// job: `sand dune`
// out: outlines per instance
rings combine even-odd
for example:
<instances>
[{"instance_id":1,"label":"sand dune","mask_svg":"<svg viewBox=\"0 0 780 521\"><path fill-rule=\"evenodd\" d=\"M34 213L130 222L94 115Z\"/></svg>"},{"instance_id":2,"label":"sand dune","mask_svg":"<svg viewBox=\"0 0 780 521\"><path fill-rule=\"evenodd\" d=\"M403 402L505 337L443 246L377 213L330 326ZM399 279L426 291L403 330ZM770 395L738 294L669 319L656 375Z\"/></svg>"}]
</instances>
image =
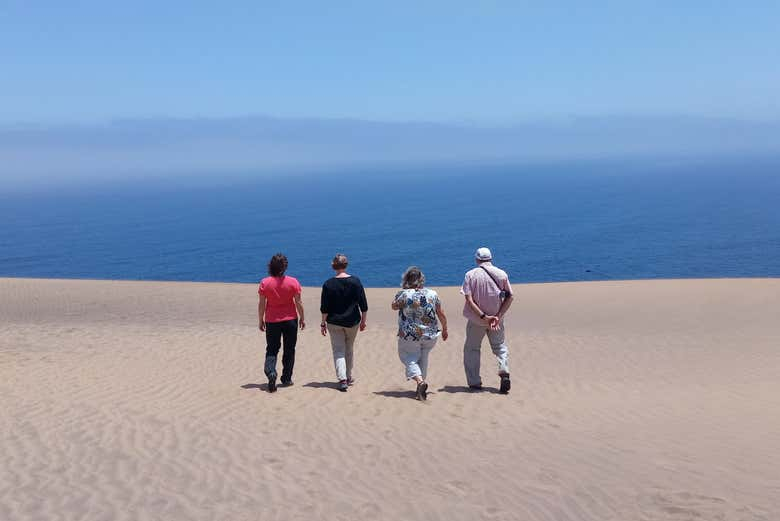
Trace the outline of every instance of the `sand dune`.
<instances>
[{"instance_id":1,"label":"sand dune","mask_svg":"<svg viewBox=\"0 0 780 521\"><path fill-rule=\"evenodd\" d=\"M516 285L517 300L507 323L514 388L508 396L496 395L497 379L489 349L482 350L486 392L465 393L461 359L464 328L457 288L440 289L451 324L450 341L440 342L431 355L431 395L426 403L415 401L396 354L390 289L369 289L370 328L357 339L356 384L347 394L335 390L329 342L318 335L318 289L305 288L304 299L311 326L300 336L294 387L267 394L262 373L263 339L256 326L256 285L224 284L0 279L0 520L294 520L298 519L423 520L778 520L780 508L780 280L644 281Z\"/></svg>"}]
</instances>

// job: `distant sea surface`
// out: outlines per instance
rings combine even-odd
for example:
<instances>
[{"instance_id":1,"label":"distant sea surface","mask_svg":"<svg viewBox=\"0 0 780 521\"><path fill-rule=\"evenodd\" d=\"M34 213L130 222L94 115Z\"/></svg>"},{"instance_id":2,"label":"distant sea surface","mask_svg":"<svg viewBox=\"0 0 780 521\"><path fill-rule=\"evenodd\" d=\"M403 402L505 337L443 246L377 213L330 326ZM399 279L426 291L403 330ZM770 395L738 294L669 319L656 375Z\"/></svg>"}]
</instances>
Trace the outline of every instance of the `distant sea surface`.
<instances>
[{"instance_id":1,"label":"distant sea surface","mask_svg":"<svg viewBox=\"0 0 780 521\"><path fill-rule=\"evenodd\" d=\"M432 285L457 285L473 263L473 252L479 245L492 248L496 264L507 270L513 282L535 282L649 278L780 277L780 160L734 160L725 162L589 162L539 166L506 166L404 167L282 175L262 179L192 184L185 180L82 187L45 192L0 195L0 277L24 277L256 282L265 275L268 258L277 251L289 257L289 273L308 286L318 286L331 275L330 260L337 251L350 257L350 271L360 276L366 286L396 286L406 266L420 265Z\"/></svg>"}]
</instances>

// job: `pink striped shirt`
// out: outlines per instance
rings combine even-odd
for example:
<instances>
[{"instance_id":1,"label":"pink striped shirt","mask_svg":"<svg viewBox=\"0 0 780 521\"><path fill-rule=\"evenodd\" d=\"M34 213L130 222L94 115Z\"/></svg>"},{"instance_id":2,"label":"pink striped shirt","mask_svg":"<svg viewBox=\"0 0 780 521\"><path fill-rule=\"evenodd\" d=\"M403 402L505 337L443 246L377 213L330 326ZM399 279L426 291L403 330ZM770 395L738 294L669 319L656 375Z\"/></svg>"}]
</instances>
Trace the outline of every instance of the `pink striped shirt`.
<instances>
[{"instance_id":1,"label":"pink striped shirt","mask_svg":"<svg viewBox=\"0 0 780 521\"><path fill-rule=\"evenodd\" d=\"M461 294L470 295L479 308L487 315L497 315L502 302L500 296L501 290L511 292L511 288L507 273L487 262L481 264L489 271L498 283L499 287L485 271L479 266L467 272L461 289ZM463 316L472 321L478 323L483 321L465 301L463 312Z\"/></svg>"}]
</instances>

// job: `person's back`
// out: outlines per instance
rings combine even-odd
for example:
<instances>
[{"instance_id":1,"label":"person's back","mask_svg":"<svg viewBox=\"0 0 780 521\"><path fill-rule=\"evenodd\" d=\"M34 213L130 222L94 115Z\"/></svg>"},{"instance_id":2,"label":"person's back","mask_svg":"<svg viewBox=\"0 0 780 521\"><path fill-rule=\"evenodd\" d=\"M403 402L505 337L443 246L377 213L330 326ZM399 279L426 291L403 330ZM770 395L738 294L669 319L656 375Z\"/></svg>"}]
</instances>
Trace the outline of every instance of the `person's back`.
<instances>
[{"instance_id":1,"label":"person's back","mask_svg":"<svg viewBox=\"0 0 780 521\"><path fill-rule=\"evenodd\" d=\"M334 365L339 383L339 389L345 392L349 386L355 382L352 374L353 366L353 349L356 336L359 331L363 331L366 327L366 320L368 307L365 292L360 279L347 273L348 260L345 254L339 253L334 258L331 265L337 275L324 282L322 289L320 310L322 314L321 331L322 335L330 334L334 360Z\"/></svg>"},{"instance_id":2,"label":"person's back","mask_svg":"<svg viewBox=\"0 0 780 521\"><path fill-rule=\"evenodd\" d=\"M509 287L509 281L507 273L488 262L485 262L479 266L468 271L465 275L462 293L471 295L473 300L486 315L496 315L501 307L502 301L501 294ZM476 322L480 319L469 304L464 302L463 316Z\"/></svg>"},{"instance_id":3,"label":"person's back","mask_svg":"<svg viewBox=\"0 0 780 521\"><path fill-rule=\"evenodd\" d=\"M440 304L439 296L435 291L428 288L406 288L397 293L394 301L399 304L399 337L406 339L418 340L423 339L434 339L438 337L439 330L436 311Z\"/></svg>"},{"instance_id":4,"label":"person's back","mask_svg":"<svg viewBox=\"0 0 780 521\"><path fill-rule=\"evenodd\" d=\"M293 277L285 275L280 277L274 276L268 276L261 281L259 291L266 297L266 322L279 322L298 318L294 301L294 297L301 292L301 286L298 280Z\"/></svg>"},{"instance_id":5,"label":"person's back","mask_svg":"<svg viewBox=\"0 0 780 521\"><path fill-rule=\"evenodd\" d=\"M361 309L367 308L365 294L360 278L353 275L346 277L332 277L325 282L322 289L321 308L327 315L327 323L347 327L353 327L361 321Z\"/></svg>"},{"instance_id":6,"label":"person's back","mask_svg":"<svg viewBox=\"0 0 780 521\"><path fill-rule=\"evenodd\" d=\"M508 348L505 343L504 316L514 300L507 273L492 265L492 254L488 248L478 248L475 254L476 267L466 273L461 291L465 298L463 314L467 319L466 338L464 344L464 366L468 386L473 389L482 389L482 383L480 372L480 353L482 340L486 334L498 363L498 374L500 378L500 392L506 394L511 387L508 363Z\"/></svg>"},{"instance_id":7,"label":"person's back","mask_svg":"<svg viewBox=\"0 0 780 521\"><path fill-rule=\"evenodd\" d=\"M268 392L275 392L277 375L276 368L278 354L283 342L284 348L282 362L283 368L281 381L283 386L293 385L292 379L298 328L305 329L304 309L301 300L302 289L298 280L285 274L288 264L286 256L278 252L270 260L268 266L269 276L261 280L259 287L258 318L260 331L265 332L266 342L266 354L264 371L268 379Z\"/></svg>"},{"instance_id":8,"label":"person's back","mask_svg":"<svg viewBox=\"0 0 780 521\"><path fill-rule=\"evenodd\" d=\"M417 385L416 396L418 400L427 400L427 375L429 354L435 345L439 336L446 341L448 335L446 318L438 294L433 290L424 287L425 276L418 266L409 266L402 276L402 290L396 293L390 307L398 312L398 330L397 337L399 358L405 367L406 379L415 381ZM442 330L438 328L441 320Z\"/></svg>"}]
</instances>

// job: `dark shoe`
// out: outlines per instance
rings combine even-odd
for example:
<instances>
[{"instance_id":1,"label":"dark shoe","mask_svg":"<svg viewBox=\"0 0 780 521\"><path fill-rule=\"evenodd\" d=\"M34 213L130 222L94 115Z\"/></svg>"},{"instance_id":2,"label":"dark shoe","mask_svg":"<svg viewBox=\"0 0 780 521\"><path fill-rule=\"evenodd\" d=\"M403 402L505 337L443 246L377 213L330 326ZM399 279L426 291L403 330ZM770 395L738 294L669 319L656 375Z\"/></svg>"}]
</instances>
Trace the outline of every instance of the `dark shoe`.
<instances>
[{"instance_id":1,"label":"dark shoe","mask_svg":"<svg viewBox=\"0 0 780 521\"><path fill-rule=\"evenodd\" d=\"M499 375L501 379L499 393L502 394L508 394L511 387L511 383L509 374Z\"/></svg>"},{"instance_id":2,"label":"dark shoe","mask_svg":"<svg viewBox=\"0 0 780 521\"><path fill-rule=\"evenodd\" d=\"M347 382L348 386L353 386L355 383L355 379L353 378L348 378Z\"/></svg>"},{"instance_id":3,"label":"dark shoe","mask_svg":"<svg viewBox=\"0 0 780 521\"><path fill-rule=\"evenodd\" d=\"M342 392L347 392L348 388L348 381L346 380L341 380L339 383L339 390Z\"/></svg>"},{"instance_id":4,"label":"dark shoe","mask_svg":"<svg viewBox=\"0 0 780 521\"><path fill-rule=\"evenodd\" d=\"M475 385L470 385L468 386L470 390L475 391L480 391L483 389L482 384L473 384Z\"/></svg>"},{"instance_id":5,"label":"dark shoe","mask_svg":"<svg viewBox=\"0 0 780 521\"><path fill-rule=\"evenodd\" d=\"M272 393L276 392L277 388L276 379L276 375L274 375L268 377L268 392Z\"/></svg>"},{"instance_id":6,"label":"dark shoe","mask_svg":"<svg viewBox=\"0 0 780 521\"><path fill-rule=\"evenodd\" d=\"M294 385L293 381L289 380L282 380L280 386L283 387L289 387Z\"/></svg>"},{"instance_id":7,"label":"dark shoe","mask_svg":"<svg viewBox=\"0 0 780 521\"><path fill-rule=\"evenodd\" d=\"M427 400L427 392L428 386L427 382L421 382L417 384L416 397L418 400L425 401Z\"/></svg>"}]
</instances>

